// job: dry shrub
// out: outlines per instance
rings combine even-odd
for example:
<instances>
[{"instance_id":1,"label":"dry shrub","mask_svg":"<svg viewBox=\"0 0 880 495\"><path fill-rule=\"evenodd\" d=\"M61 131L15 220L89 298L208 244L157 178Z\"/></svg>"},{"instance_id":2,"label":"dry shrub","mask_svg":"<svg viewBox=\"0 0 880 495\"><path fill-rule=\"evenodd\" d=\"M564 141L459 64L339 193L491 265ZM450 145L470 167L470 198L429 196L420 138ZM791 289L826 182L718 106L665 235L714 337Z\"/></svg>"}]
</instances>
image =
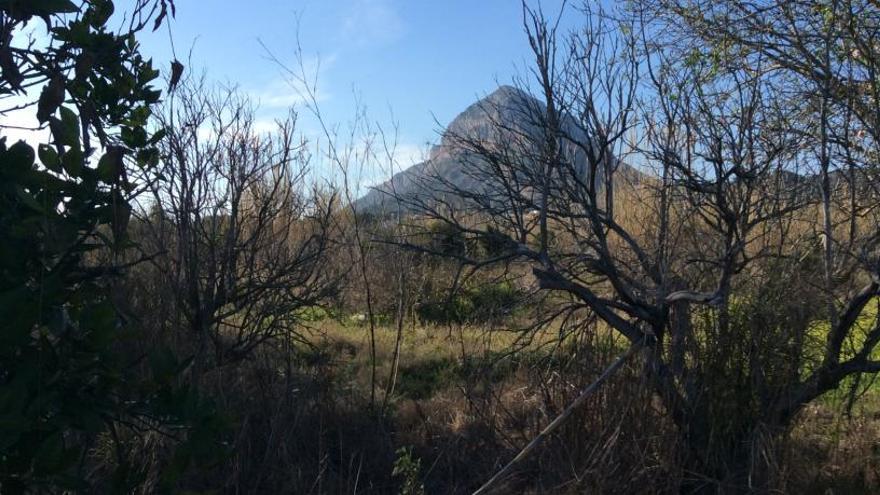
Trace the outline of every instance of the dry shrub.
<instances>
[{"instance_id":1,"label":"dry shrub","mask_svg":"<svg viewBox=\"0 0 880 495\"><path fill-rule=\"evenodd\" d=\"M790 477L789 489L793 493L818 494L864 494L880 492L880 426L877 414L862 411L850 418L846 418L831 406L824 404L814 404L804 411L790 434L786 451Z\"/></svg>"}]
</instances>

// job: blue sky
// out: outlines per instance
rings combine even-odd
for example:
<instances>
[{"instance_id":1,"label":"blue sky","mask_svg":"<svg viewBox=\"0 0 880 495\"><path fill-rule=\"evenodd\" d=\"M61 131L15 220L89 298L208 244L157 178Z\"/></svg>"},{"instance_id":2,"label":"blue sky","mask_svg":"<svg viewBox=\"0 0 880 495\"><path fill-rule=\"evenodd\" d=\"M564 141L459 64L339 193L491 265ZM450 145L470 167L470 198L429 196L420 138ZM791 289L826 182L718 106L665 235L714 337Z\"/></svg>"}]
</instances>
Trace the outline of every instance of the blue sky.
<instances>
[{"instance_id":1,"label":"blue sky","mask_svg":"<svg viewBox=\"0 0 880 495\"><path fill-rule=\"evenodd\" d=\"M476 98L492 91L500 83L507 83L528 64L528 43L523 32L521 6L519 0L254 0L248 3L225 0L177 0L177 16L170 25L176 56L184 61L191 49L195 69L205 69L212 80L236 83L261 103L259 118L268 122L286 113L287 106L298 103L296 92L290 88L278 66L268 59L261 41L284 63L294 65L297 32L307 66L312 72L320 65L317 82L321 108L328 122L343 124L353 118L356 93L371 118L390 128L392 120L398 124L398 140L402 162L421 153L427 143L437 141L438 122L445 125ZM168 33L164 29L142 37L142 49L164 68L173 56ZM557 13L561 0L543 0L544 12ZM305 128L307 134L318 130ZM303 127L311 126L306 118Z\"/></svg>"}]
</instances>

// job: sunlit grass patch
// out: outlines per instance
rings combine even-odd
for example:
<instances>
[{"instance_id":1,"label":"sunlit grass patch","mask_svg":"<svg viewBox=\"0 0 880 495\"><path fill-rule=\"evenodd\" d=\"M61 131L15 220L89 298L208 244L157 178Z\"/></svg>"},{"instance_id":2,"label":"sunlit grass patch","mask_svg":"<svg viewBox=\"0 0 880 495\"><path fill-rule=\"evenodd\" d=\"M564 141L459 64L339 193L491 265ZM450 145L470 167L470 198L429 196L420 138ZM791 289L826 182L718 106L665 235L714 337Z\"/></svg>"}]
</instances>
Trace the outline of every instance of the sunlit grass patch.
<instances>
[{"instance_id":1,"label":"sunlit grass patch","mask_svg":"<svg viewBox=\"0 0 880 495\"><path fill-rule=\"evenodd\" d=\"M857 402L860 408L868 410L876 410L880 403L880 389L877 385L877 375L872 373L852 375L845 378L840 386L824 395L822 399L828 405L850 407ZM863 345L868 334L877 327L880 314L880 297L874 297L865 307L857 319L843 346L840 359L844 361L852 359ZM821 363L821 358L830 328L830 321L814 321L808 328L808 335L807 362L812 365L805 368L804 372L808 373ZM880 349L875 348L871 354L870 359L880 359Z\"/></svg>"}]
</instances>

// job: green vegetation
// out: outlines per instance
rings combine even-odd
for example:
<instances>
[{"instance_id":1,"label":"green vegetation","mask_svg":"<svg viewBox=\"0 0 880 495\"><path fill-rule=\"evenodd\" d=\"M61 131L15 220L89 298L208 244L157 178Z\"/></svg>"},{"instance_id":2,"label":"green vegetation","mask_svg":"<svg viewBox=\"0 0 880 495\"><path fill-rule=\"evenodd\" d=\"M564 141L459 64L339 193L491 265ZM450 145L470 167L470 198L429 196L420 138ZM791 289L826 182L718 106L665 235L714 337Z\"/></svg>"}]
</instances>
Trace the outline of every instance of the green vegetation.
<instances>
[{"instance_id":1,"label":"green vegetation","mask_svg":"<svg viewBox=\"0 0 880 495\"><path fill-rule=\"evenodd\" d=\"M35 115L40 127L29 141L0 140L0 493L346 493L455 494L494 489L500 493L868 493L880 491L880 217L876 165L880 150L880 8L871 2L770 4L634 1L609 16L602 2L581 4L582 26L563 36L541 10L522 5L541 101L507 86L483 101L526 104L521 116L500 105L480 116L476 104L443 137L443 158L460 178L422 176L418 197L396 197L410 209L393 217L358 209L350 179L386 135L357 120L365 143L342 143L321 117L312 85L302 89L330 144L313 145L297 133L295 112L265 133L248 98L233 88L214 85L171 60L164 81L137 41L145 29L157 30L176 13L173 0L134 0L120 24L113 0L0 0L0 102ZM313 150L340 171L342 184L311 184ZM47 36L24 40L22 31L37 24ZM460 128L477 128L480 135L454 135Z\"/></svg>"},{"instance_id":2,"label":"green vegetation","mask_svg":"<svg viewBox=\"0 0 880 495\"><path fill-rule=\"evenodd\" d=\"M155 146L165 133L149 131L150 111L161 95L154 85L159 74L140 54L136 36L141 27L116 34L108 28L115 4L108 0L88 2L81 7L68 0L2 3L3 36L10 37L29 22L43 22L53 38L49 44L14 49L5 43L0 54L3 65L2 93L13 94L40 89L38 103L30 107L50 132L51 140L37 145L0 138L0 229L4 233L0 248L0 318L3 322L0 350L0 491L6 493L87 489L86 461L96 441L110 437L114 449L122 448L118 437L130 428L157 430L172 426L181 444L163 475L163 485L170 487L194 457L217 459L219 424L209 403L190 392L176 377L187 365L164 347L148 349L150 372L136 373L137 357L127 354L128 344L137 335L116 310L111 295L127 262L124 252L132 244L127 232L132 211L129 201L136 187L130 178L138 170L154 167L159 159ZM146 477L146 473L120 450L105 488L122 494ZM157 5L164 16L168 7L164 1Z\"/></svg>"},{"instance_id":3,"label":"green vegetation","mask_svg":"<svg viewBox=\"0 0 880 495\"><path fill-rule=\"evenodd\" d=\"M462 323L485 323L506 318L512 316L517 308L517 304L522 298L522 294L509 282L500 282L459 290L451 295L437 294L418 306L417 311L420 320L427 323L439 324Z\"/></svg>"}]
</instances>

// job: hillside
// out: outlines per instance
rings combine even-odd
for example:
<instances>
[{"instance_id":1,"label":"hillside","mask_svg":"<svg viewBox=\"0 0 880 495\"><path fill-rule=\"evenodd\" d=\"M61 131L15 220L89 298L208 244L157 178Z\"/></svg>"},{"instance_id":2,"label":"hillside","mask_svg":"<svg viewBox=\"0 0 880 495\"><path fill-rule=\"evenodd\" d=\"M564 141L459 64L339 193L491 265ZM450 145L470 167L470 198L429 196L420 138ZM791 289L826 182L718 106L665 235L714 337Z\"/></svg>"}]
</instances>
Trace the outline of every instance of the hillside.
<instances>
[{"instance_id":1,"label":"hillside","mask_svg":"<svg viewBox=\"0 0 880 495\"><path fill-rule=\"evenodd\" d=\"M440 143L431 150L429 158L396 174L389 180L377 186L355 202L355 206L362 211L390 210L398 198L406 202L413 199L423 199L437 191L445 191L448 198L458 192L474 193L492 190L494 181L491 173L487 173L485 159L473 151L476 143L489 149L507 149L519 157L538 152L533 149L543 141L541 120L545 111L545 105L527 92L511 86L503 85L487 96L472 104L454 118L444 131ZM569 159L579 171L586 170L584 153L570 145L565 151ZM584 133L571 117L565 117L563 124L566 133L578 140L585 140Z\"/></svg>"}]
</instances>

